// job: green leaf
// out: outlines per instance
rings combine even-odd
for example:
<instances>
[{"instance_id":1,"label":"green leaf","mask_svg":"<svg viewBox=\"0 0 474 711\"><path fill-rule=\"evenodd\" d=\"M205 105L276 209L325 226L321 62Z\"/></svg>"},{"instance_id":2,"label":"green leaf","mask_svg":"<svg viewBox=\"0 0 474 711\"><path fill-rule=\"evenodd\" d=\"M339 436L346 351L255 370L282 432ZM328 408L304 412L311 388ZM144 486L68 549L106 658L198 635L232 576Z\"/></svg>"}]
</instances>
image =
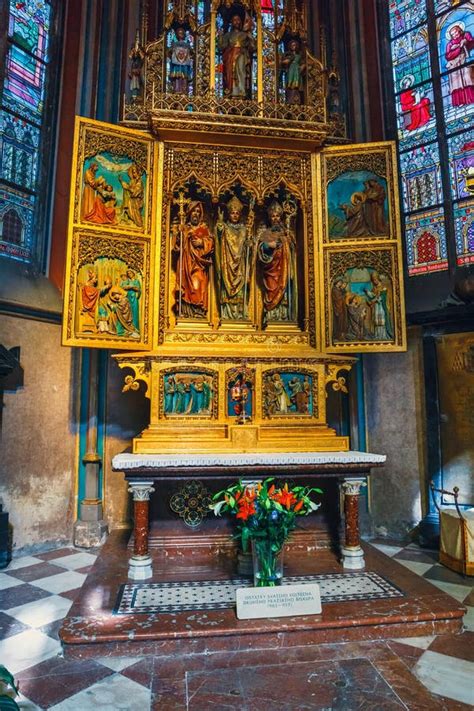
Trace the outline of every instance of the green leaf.
<instances>
[{"instance_id":1,"label":"green leaf","mask_svg":"<svg viewBox=\"0 0 474 711\"><path fill-rule=\"evenodd\" d=\"M0 681L10 686L14 689L15 693L18 694L18 689L15 683L14 677L8 669L4 665L0 665Z\"/></svg>"},{"instance_id":2,"label":"green leaf","mask_svg":"<svg viewBox=\"0 0 474 711\"><path fill-rule=\"evenodd\" d=\"M20 708L14 699L10 697L5 695L0 695L0 711L20 711Z\"/></svg>"}]
</instances>

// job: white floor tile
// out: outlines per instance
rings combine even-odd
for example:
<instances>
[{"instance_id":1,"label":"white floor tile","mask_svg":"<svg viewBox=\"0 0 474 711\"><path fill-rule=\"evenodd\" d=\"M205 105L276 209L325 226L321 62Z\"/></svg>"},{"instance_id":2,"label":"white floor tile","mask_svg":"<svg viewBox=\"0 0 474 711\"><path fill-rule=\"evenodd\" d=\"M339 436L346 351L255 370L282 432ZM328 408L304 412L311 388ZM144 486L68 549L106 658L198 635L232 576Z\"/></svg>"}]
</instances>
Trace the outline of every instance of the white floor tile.
<instances>
[{"instance_id":1,"label":"white floor tile","mask_svg":"<svg viewBox=\"0 0 474 711\"><path fill-rule=\"evenodd\" d=\"M0 641L0 659L14 675L21 671L37 664L61 652L61 646L59 642L36 630L28 630Z\"/></svg>"},{"instance_id":2,"label":"white floor tile","mask_svg":"<svg viewBox=\"0 0 474 711\"><path fill-rule=\"evenodd\" d=\"M37 705L32 701L28 699L20 693L15 699L21 711L43 711L43 708Z\"/></svg>"},{"instance_id":3,"label":"white floor tile","mask_svg":"<svg viewBox=\"0 0 474 711\"><path fill-rule=\"evenodd\" d=\"M466 704L474 704L474 663L428 650L420 657L413 670L415 674L432 693L444 696Z\"/></svg>"},{"instance_id":4,"label":"white floor tile","mask_svg":"<svg viewBox=\"0 0 474 711\"><path fill-rule=\"evenodd\" d=\"M58 594L81 587L87 576L77 572L68 570L63 573L41 578L31 582L30 584L53 593Z\"/></svg>"},{"instance_id":5,"label":"white floor tile","mask_svg":"<svg viewBox=\"0 0 474 711\"><path fill-rule=\"evenodd\" d=\"M463 620L464 627L468 630L474 632L474 607L472 606L466 606L467 608L467 612L464 617Z\"/></svg>"},{"instance_id":6,"label":"white floor tile","mask_svg":"<svg viewBox=\"0 0 474 711\"><path fill-rule=\"evenodd\" d=\"M397 559L397 562L401 564L413 572L421 576L426 572L433 567L433 563L425 563L405 560Z\"/></svg>"},{"instance_id":7,"label":"white floor tile","mask_svg":"<svg viewBox=\"0 0 474 711\"><path fill-rule=\"evenodd\" d=\"M0 573L0 590L6 590L24 583L23 581L15 578L5 573Z\"/></svg>"},{"instance_id":8,"label":"white floor tile","mask_svg":"<svg viewBox=\"0 0 474 711\"><path fill-rule=\"evenodd\" d=\"M97 556L96 555L84 552L80 552L53 559L49 562L72 570L92 565L96 560Z\"/></svg>"},{"instance_id":9,"label":"white floor tile","mask_svg":"<svg viewBox=\"0 0 474 711\"><path fill-rule=\"evenodd\" d=\"M430 645L435 639L435 636L421 636L423 637L403 638L394 638L393 641L398 642L418 648L423 649L427 649Z\"/></svg>"},{"instance_id":10,"label":"white floor tile","mask_svg":"<svg viewBox=\"0 0 474 711\"><path fill-rule=\"evenodd\" d=\"M427 578L428 582L429 582L440 589L444 592L450 595L460 602L463 602L467 594L466 587L462 585L458 585L437 580L434 580Z\"/></svg>"},{"instance_id":11,"label":"white floor tile","mask_svg":"<svg viewBox=\"0 0 474 711\"><path fill-rule=\"evenodd\" d=\"M11 608L4 612L9 615L32 627L38 628L44 625L62 618L67 614L72 604L72 600L55 595L53 595L44 599Z\"/></svg>"},{"instance_id":12,"label":"white floor tile","mask_svg":"<svg viewBox=\"0 0 474 711\"><path fill-rule=\"evenodd\" d=\"M401 547L375 543L370 544L383 553L391 557L392 557L404 549Z\"/></svg>"},{"instance_id":13,"label":"white floor tile","mask_svg":"<svg viewBox=\"0 0 474 711\"><path fill-rule=\"evenodd\" d=\"M10 572L10 571L34 565L40 563L46 562L36 557L30 556L20 556L22 557L15 558L11 561L5 570L6 573Z\"/></svg>"},{"instance_id":14,"label":"white floor tile","mask_svg":"<svg viewBox=\"0 0 474 711\"><path fill-rule=\"evenodd\" d=\"M124 669L143 659L143 657L100 657L95 659L95 661L117 672L119 672Z\"/></svg>"},{"instance_id":15,"label":"white floor tile","mask_svg":"<svg viewBox=\"0 0 474 711\"><path fill-rule=\"evenodd\" d=\"M49 711L99 711L145 711L149 711L151 702L151 694L150 690L131 680L118 674L114 674L65 700L51 707Z\"/></svg>"}]
</instances>

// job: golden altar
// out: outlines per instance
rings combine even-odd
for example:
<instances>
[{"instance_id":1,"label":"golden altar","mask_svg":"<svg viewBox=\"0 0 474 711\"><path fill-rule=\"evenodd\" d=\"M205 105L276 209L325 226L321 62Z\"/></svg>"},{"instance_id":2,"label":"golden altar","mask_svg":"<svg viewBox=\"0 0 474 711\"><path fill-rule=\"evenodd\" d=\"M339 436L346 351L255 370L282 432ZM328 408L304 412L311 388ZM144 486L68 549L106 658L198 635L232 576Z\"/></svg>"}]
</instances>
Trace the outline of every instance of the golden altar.
<instances>
[{"instance_id":1,"label":"golden altar","mask_svg":"<svg viewBox=\"0 0 474 711\"><path fill-rule=\"evenodd\" d=\"M149 42L145 25L130 52L130 87L124 102L120 126L77 118L72 179L63 336L64 345L117 349L123 352L114 356L125 373L124 392L138 389L142 381L151 406L150 425L133 442L133 453L292 452L349 450L349 442L326 424L326 386L346 392L346 378L355 353L405 350L406 344L403 301L401 243L395 149L391 142L352 145L345 139L345 121L340 109L337 67L329 66L322 48L311 47L308 38L308 7L303 0L270 3L271 11L255 0L213 0L205 5L195 0L178 0L166 4L161 34Z\"/></svg>"}]
</instances>

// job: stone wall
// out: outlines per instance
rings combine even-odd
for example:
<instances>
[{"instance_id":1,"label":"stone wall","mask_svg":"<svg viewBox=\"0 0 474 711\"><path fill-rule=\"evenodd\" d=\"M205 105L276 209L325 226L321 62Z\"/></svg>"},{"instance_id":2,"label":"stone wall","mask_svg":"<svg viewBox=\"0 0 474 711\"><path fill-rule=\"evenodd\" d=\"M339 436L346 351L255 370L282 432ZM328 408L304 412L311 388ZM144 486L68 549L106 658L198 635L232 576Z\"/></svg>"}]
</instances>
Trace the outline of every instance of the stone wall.
<instances>
[{"instance_id":1,"label":"stone wall","mask_svg":"<svg viewBox=\"0 0 474 711\"><path fill-rule=\"evenodd\" d=\"M425 493L426 451L422 349L420 333L415 329L408 329L408 349L406 353L364 355L364 369L367 421L367 445L369 451L388 455L385 467L375 472L371 478L370 505L375 534L402 540L406 538L419 522L426 509Z\"/></svg>"},{"instance_id":2,"label":"stone wall","mask_svg":"<svg viewBox=\"0 0 474 711\"><path fill-rule=\"evenodd\" d=\"M34 550L44 549L58 543L71 542L75 502L75 473L77 413L74 384L78 382L77 355L60 345L60 325L0 314L0 343L6 347L21 346L20 362L24 372L24 383L19 389L4 392L1 430L0 485L0 501L9 513L13 537L13 549Z\"/></svg>"}]
</instances>

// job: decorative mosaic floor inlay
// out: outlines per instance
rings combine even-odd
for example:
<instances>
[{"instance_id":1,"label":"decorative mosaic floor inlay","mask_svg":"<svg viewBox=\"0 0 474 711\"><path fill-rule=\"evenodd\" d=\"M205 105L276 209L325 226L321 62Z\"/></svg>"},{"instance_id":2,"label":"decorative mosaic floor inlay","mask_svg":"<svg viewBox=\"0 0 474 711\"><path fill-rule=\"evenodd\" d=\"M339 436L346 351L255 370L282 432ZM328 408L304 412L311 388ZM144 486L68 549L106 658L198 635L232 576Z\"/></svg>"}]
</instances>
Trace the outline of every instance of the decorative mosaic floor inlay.
<instances>
[{"instance_id":1,"label":"decorative mosaic floor inlay","mask_svg":"<svg viewBox=\"0 0 474 711\"><path fill-rule=\"evenodd\" d=\"M114 610L114 614L159 613L175 613L189 611L229 609L235 606L237 588L249 587L253 584L249 579L238 578L229 580L178 582L137 583L121 585L116 606ZM295 576L282 579L284 584L309 583L318 583L320 587L321 599L323 603L391 598L403 596L403 592L388 581L374 572L354 572L348 573Z\"/></svg>"}]
</instances>

